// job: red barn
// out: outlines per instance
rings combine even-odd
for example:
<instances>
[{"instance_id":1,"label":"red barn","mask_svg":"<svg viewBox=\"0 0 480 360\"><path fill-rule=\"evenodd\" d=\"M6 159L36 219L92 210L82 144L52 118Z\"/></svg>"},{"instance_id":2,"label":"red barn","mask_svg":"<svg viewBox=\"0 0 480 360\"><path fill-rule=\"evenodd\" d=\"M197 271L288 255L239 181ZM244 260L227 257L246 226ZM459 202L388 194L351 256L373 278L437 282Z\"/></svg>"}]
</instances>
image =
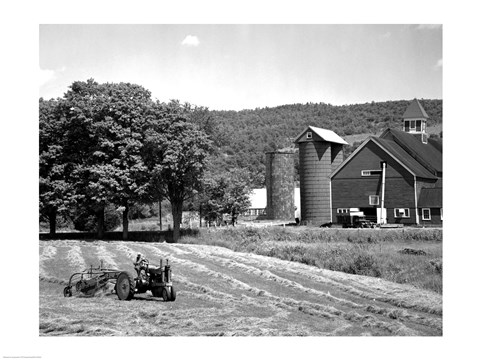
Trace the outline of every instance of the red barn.
<instances>
[{"instance_id":1,"label":"red barn","mask_svg":"<svg viewBox=\"0 0 480 360\"><path fill-rule=\"evenodd\" d=\"M428 116L419 101L414 99L403 115L403 130L387 129L378 137L371 137L366 140L330 175L332 196L332 219L352 208L358 209L370 220L380 224L387 223L429 225L441 225L443 220L442 189L442 142L429 139L426 130Z\"/></svg>"}]
</instances>

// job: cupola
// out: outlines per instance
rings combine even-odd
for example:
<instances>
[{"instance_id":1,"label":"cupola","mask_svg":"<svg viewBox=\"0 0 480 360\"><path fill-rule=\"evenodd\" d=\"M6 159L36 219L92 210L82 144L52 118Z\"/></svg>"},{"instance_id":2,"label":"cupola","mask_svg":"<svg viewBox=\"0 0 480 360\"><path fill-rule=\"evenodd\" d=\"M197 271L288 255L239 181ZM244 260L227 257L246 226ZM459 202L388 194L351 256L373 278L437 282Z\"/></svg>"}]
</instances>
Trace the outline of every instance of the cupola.
<instances>
[{"instance_id":1,"label":"cupola","mask_svg":"<svg viewBox=\"0 0 480 360\"><path fill-rule=\"evenodd\" d=\"M428 135L426 131L426 122L429 117L420 103L416 98L410 104L406 110L403 115L404 127L404 131L412 134L419 138L423 143L427 144Z\"/></svg>"}]
</instances>

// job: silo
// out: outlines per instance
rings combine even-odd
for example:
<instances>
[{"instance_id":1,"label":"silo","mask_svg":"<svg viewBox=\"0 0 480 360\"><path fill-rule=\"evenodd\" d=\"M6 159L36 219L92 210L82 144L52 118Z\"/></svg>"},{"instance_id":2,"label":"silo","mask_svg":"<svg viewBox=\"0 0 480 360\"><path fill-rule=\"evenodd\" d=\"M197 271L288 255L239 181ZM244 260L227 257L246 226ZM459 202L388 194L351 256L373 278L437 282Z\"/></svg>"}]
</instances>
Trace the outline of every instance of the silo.
<instances>
[{"instance_id":1,"label":"silo","mask_svg":"<svg viewBox=\"0 0 480 360\"><path fill-rule=\"evenodd\" d=\"M296 138L295 142L299 148L299 164L300 186L301 210L301 222L304 224L321 225L332 221L331 197L330 176L332 172L343 160L343 145L347 143L332 131L310 126Z\"/></svg>"},{"instance_id":2,"label":"silo","mask_svg":"<svg viewBox=\"0 0 480 360\"><path fill-rule=\"evenodd\" d=\"M294 159L295 153L292 151L279 151L275 152L266 152L266 177L267 199L267 218L273 220L277 220L294 221Z\"/></svg>"}]
</instances>

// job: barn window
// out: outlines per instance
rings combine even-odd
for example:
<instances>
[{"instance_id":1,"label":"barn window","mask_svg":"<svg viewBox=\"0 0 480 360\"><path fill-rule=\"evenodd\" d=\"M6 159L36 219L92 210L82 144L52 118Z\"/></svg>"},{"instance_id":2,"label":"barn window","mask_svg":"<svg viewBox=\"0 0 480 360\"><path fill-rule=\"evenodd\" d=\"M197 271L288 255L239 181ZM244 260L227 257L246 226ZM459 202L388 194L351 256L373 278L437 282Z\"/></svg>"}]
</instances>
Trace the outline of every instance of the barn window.
<instances>
[{"instance_id":1,"label":"barn window","mask_svg":"<svg viewBox=\"0 0 480 360\"><path fill-rule=\"evenodd\" d=\"M419 132L421 131L421 127L422 121L420 120L416 120L416 131Z\"/></svg>"},{"instance_id":2,"label":"barn window","mask_svg":"<svg viewBox=\"0 0 480 360\"><path fill-rule=\"evenodd\" d=\"M410 132L413 132L415 129L415 121L410 121Z\"/></svg>"},{"instance_id":3,"label":"barn window","mask_svg":"<svg viewBox=\"0 0 480 360\"><path fill-rule=\"evenodd\" d=\"M308 139L312 139L312 132L307 132L306 135L307 140Z\"/></svg>"},{"instance_id":4,"label":"barn window","mask_svg":"<svg viewBox=\"0 0 480 360\"><path fill-rule=\"evenodd\" d=\"M370 195L369 198L369 205L379 205L379 196L377 195Z\"/></svg>"},{"instance_id":5,"label":"barn window","mask_svg":"<svg viewBox=\"0 0 480 360\"><path fill-rule=\"evenodd\" d=\"M361 176L367 176L380 175L382 172L382 170L361 170Z\"/></svg>"},{"instance_id":6,"label":"barn window","mask_svg":"<svg viewBox=\"0 0 480 360\"><path fill-rule=\"evenodd\" d=\"M409 218L410 216L409 212L409 208L395 208L394 210L395 218Z\"/></svg>"},{"instance_id":7,"label":"barn window","mask_svg":"<svg viewBox=\"0 0 480 360\"><path fill-rule=\"evenodd\" d=\"M346 208L338 208L337 211L337 213L348 213L348 209Z\"/></svg>"},{"instance_id":8,"label":"barn window","mask_svg":"<svg viewBox=\"0 0 480 360\"><path fill-rule=\"evenodd\" d=\"M422 220L431 220L431 217L430 208L423 208L422 211Z\"/></svg>"}]
</instances>

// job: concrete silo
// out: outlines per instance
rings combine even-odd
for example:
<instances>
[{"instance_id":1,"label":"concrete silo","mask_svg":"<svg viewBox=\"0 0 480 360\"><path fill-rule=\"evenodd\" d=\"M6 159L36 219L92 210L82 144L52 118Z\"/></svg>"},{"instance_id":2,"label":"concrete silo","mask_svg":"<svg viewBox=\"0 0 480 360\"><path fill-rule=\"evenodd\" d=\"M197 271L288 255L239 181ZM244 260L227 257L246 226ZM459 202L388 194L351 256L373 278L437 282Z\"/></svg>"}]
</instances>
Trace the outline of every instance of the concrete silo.
<instances>
[{"instance_id":1,"label":"concrete silo","mask_svg":"<svg viewBox=\"0 0 480 360\"><path fill-rule=\"evenodd\" d=\"M266 177L267 199L267 218L273 220L277 220L294 221L294 185L294 151L290 150L288 151L266 152Z\"/></svg>"},{"instance_id":2,"label":"concrete silo","mask_svg":"<svg viewBox=\"0 0 480 360\"><path fill-rule=\"evenodd\" d=\"M343 160L343 145L347 144L344 140L337 135L333 131L309 126L294 140L299 149L299 164L300 186L301 210L301 220L302 224L320 225L326 223L332 222L331 195L330 174L339 166Z\"/></svg>"}]
</instances>

